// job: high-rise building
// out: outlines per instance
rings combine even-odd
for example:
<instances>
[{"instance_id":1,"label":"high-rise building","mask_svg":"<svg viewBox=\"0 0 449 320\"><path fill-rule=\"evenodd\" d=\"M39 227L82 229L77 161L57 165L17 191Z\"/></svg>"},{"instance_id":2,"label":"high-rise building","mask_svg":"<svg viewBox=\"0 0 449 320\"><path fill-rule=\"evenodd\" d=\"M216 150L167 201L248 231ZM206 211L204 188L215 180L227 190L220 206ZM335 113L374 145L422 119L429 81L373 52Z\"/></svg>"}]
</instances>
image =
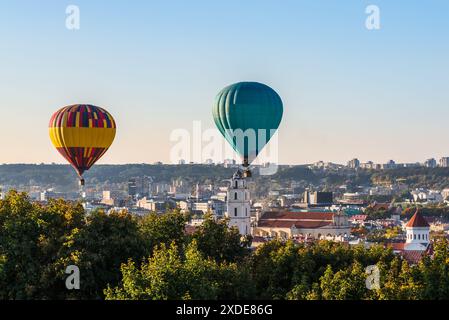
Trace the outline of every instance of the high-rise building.
<instances>
[{"instance_id":1,"label":"high-rise building","mask_svg":"<svg viewBox=\"0 0 449 320\"><path fill-rule=\"evenodd\" d=\"M137 186L136 179L130 179L128 182L128 194L129 196L134 198L137 194Z\"/></svg>"},{"instance_id":2,"label":"high-rise building","mask_svg":"<svg viewBox=\"0 0 449 320\"><path fill-rule=\"evenodd\" d=\"M371 161L369 161L365 163L361 163L360 166L363 169L376 169L376 164L375 164Z\"/></svg>"},{"instance_id":3,"label":"high-rise building","mask_svg":"<svg viewBox=\"0 0 449 320\"><path fill-rule=\"evenodd\" d=\"M331 192L320 192L314 191L316 192L311 192L307 189L304 193L304 203L305 203L309 206L328 206L333 204L333 193Z\"/></svg>"},{"instance_id":4,"label":"high-rise building","mask_svg":"<svg viewBox=\"0 0 449 320\"><path fill-rule=\"evenodd\" d=\"M128 191L128 196L135 198L152 197L153 193L153 177L144 175L145 176L134 177L129 179L127 187Z\"/></svg>"},{"instance_id":5,"label":"high-rise building","mask_svg":"<svg viewBox=\"0 0 449 320\"><path fill-rule=\"evenodd\" d=\"M245 235L251 234L250 212L250 194L247 185L246 179L243 174L239 169L233 176L231 180L231 184L227 192L227 210L226 215L229 219L229 227L235 227L239 230L240 234Z\"/></svg>"},{"instance_id":6,"label":"high-rise building","mask_svg":"<svg viewBox=\"0 0 449 320\"><path fill-rule=\"evenodd\" d=\"M442 157L439 161L439 166L442 167L449 167L449 157Z\"/></svg>"},{"instance_id":7,"label":"high-rise building","mask_svg":"<svg viewBox=\"0 0 449 320\"><path fill-rule=\"evenodd\" d=\"M142 177L135 178L136 184L136 196L137 194L140 198L143 197L150 197L151 195L151 184L153 180L153 178L149 176L140 176Z\"/></svg>"},{"instance_id":8,"label":"high-rise building","mask_svg":"<svg viewBox=\"0 0 449 320\"><path fill-rule=\"evenodd\" d=\"M353 158L355 159L349 160L347 165L349 168L356 169L360 167L360 162L357 158Z\"/></svg>"},{"instance_id":9,"label":"high-rise building","mask_svg":"<svg viewBox=\"0 0 449 320\"><path fill-rule=\"evenodd\" d=\"M382 164L381 167L381 169L393 169L397 167L397 165L394 160L389 160L386 164Z\"/></svg>"},{"instance_id":10,"label":"high-rise building","mask_svg":"<svg viewBox=\"0 0 449 320\"><path fill-rule=\"evenodd\" d=\"M437 163L435 159L433 158L429 158L431 159L427 159L424 164L425 167L433 168L437 166Z\"/></svg>"}]
</instances>

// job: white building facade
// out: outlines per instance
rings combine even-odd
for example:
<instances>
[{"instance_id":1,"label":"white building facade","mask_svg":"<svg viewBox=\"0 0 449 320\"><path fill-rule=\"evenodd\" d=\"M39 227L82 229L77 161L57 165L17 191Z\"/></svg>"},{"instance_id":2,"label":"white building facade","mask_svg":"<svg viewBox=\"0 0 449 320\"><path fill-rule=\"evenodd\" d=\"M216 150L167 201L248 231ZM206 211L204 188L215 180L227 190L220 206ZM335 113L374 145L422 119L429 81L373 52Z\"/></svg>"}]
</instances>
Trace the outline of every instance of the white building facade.
<instances>
[{"instance_id":1,"label":"white building facade","mask_svg":"<svg viewBox=\"0 0 449 320\"><path fill-rule=\"evenodd\" d=\"M236 227L239 231L241 235L247 235L251 234L250 205L250 194L247 186L247 182L241 171L239 169L233 176L231 180L231 184L227 191L226 216L229 220L229 227Z\"/></svg>"},{"instance_id":2,"label":"white building facade","mask_svg":"<svg viewBox=\"0 0 449 320\"><path fill-rule=\"evenodd\" d=\"M415 214L406 225L406 243L405 250L415 250L422 251L426 250L430 242L430 227L424 217L420 214L418 209Z\"/></svg>"}]
</instances>

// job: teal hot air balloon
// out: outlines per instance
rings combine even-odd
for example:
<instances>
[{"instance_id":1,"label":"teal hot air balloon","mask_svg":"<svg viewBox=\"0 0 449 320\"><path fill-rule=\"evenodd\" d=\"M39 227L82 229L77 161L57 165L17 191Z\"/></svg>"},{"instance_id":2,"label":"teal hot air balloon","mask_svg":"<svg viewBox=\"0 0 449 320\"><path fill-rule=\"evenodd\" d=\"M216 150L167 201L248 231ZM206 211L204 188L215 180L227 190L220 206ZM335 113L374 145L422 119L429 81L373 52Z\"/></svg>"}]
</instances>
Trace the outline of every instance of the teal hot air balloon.
<instances>
[{"instance_id":1,"label":"teal hot air balloon","mask_svg":"<svg viewBox=\"0 0 449 320\"><path fill-rule=\"evenodd\" d=\"M283 104L281 98L273 89L266 85L255 82L241 82L228 86L220 91L215 100L213 111L213 115L215 123L219 130L234 149L242 157L244 166L248 167L272 137L279 126L283 113ZM241 133L244 133L244 139L241 138ZM250 135L252 131L255 135Z\"/></svg>"}]
</instances>

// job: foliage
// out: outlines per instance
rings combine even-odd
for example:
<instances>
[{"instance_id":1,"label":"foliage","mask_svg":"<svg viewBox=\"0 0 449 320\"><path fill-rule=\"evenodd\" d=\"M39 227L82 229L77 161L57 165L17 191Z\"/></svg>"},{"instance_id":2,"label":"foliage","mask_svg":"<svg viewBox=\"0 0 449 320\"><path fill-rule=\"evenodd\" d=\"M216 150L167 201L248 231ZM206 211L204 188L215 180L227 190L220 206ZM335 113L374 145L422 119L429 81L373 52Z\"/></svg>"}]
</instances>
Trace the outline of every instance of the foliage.
<instances>
[{"instance_id":1,"label":"foliage","mask_svg":"<svg viewBox=\"0 0 449 320\"><path fill-rule=\"evenodd\" d=\"M443 189L449 185L449 168L439 167L435 168L417 167L410 167L408 168L400 168L378 171L376 171L372 174L371 179L374 184L392 183L400 179L404 181L413 188L418 187L437 189Z\"/></svg>"},{"instance_id":2,"label":"foliage","mask_svg":"<svg viewBox=\"0 0 449 320\"><path fill-rule=\"evenodd\" d=\"M385 231L385 238L389 240L397 238L404 233L401 227L398 226L396 227L387 228Z\"/></svg>"},{"instance_id":3,"label":"foliage","mask_svg":"<svg viewBox=\"0 0 449 320\"><path fill-rule=\"evenodd\" d=\"M221 262L225 261L232 262L240 261L249 254L249 247L251 244L251 238L242 238L239 232L236 228L228 228L228 221L226 220L215 221L213 217L209 214L205 214L204 221L195 232L192 237L198 244L198 249L207 257L215 260Z\"/></svg>"},{"instance_id":4,"label":"foliage","mask_svg":"<svg viewBox=\"0 0 449 320\"><path fill-rule=\"evenodd\" d=\"M54 267L58 260L63 254L64 249L63 245L70 236L71 230L76 230L84 224L83 219L84 210L81 206L69 205L62 201L51 201L47 207L42 207L29 201L26 194L20 194L16 192L10 192L4 200L0 201L0 255L2 262L0 277L0 299L42 299L55 297L62 286L61 281L61 273Z\"/></svg>"},{"instance_id":5,"label":"foliage","mask_svg":"<svg viewBox=\"0 0 449 320\"><path fill-rule=\"evenodd\" d=\"M330 265L327 268L324 274L320 279L321 297L326 300L357 300L364 299L368 292L365 282L366 278L365 270L357 260L348 268L346 268L334 273Z\"/></svg>"},{"instance_id":6,"label":"foliage","mask_svg":"<svg viewBox=\"0 0 449 320\"><path fill-rule=\"evenodd\" d=\"M449 242L444 238L434 241L432 254L424 257L417 265L410 265L398 255L380 245L366 248L362 245L353 246L326 241L304 244L273 240L250 252L249 246L251 239L241 238L236 230L227 226L226 220L215 221L212 217L206 215L206 221L193 235L187 236L184 231L186 218L177 211L162 215L152 214L142 218L133 217L126 212L96 212L86 215L81 205L58 200L44 206L30 202L26 194L11 192L0 203L0 299L249 299L449 299ZM69 264L80 267L81 290L67 290L65 286L65 269ZM365 285L366 278L365 267L376 265L380 272L380 289L368 290ZM395 237L397 230L390 230L382 237Z\"/></svg>"},{"instance_id":7,"label":"foliage","mask_svg":"<svg viewBox=\"0 0 449 320\"><path fill-rule=\"evenodd\" d=\"M187 217L177 211L173 211L162 215L155 213L151 213L142 218L139 222L139 231L147 249L146 255L150 255L156 245L163 244L169 245L173 242L179 245L185 243L185 226L187 219Z\"/></svg>"},{"instance_id":8,"label":"foliage","mask_svg":"<svg viewBox=\"0 0 449 320\"><path fill-rule=\"evenodd\" d=\"M60 260L58 265L61 268L68 265L75 265L79 267L83 282L82 289L75 293L77 298L97 299L103 297L103 289L109 284L118 284L121 275L119 271L120 266L130 258L137 259L144 257L145 253L143 240L139 232L136 219L126 212L113 212L106 214L101 211L97 211L86 217L86 224L80 229L72 230L67 242L64 243L65 250L65 254Z\"/></svg>"},{"instance_id":9,"label":"foliage","mask_svg":"<svg viewBox=\"0 0 449 320\"><path fill-rule=\"evenodd\" d=\"M386 210L376 210L370 207L368 207L364 212L367 216L367 220L371 220L384 219L390 218L392 213L390 211Z\"/></svg>"},{"instance_id":10,"label":"foliage","mask_svg":"<svg viewBox=\"0 0 449 320\"><path fill-rule=\"evenodd\" d=\"M142 264L140 268L131 260L121 268L123 276L123 280L120 286L113 288L109 287L105 291L106 299L146 300L189 299L229 299L248 298L245 271L238 268L237 264L219 263L212 259L205 259L197 247L197 243L194 239L187 247L183 256L174 242L168 248L164 243L155 251L152 257Z\"/></svg>"}]
</instances>

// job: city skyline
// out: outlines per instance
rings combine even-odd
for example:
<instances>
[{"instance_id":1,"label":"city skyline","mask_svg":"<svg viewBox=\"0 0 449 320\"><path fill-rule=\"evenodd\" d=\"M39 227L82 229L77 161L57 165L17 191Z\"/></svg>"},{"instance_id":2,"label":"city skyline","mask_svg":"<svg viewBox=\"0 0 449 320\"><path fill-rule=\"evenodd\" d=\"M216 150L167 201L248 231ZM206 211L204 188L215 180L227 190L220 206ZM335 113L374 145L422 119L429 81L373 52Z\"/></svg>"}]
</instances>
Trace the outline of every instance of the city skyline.
<instances>
[{"instance_id":1,"label":"city skyline","mask_svg":"<svg viewBox=\"0 0 449 320\"><path fill-rule=\"evenodd\" d=\"M345 161L339 162L334 162L323 159L305 163L284 163L278 162L277 165L290 165L294 166L311 165L321 162L326 163L332 163L337 165L348 166L350 161L358 160L361 165L369 163L376 164L389 164L391 161L394 164L418 164L424 166L430 160L435 160L435 167L442 166L440 163L445 158L448 165L442 165L445 167L449 166L449 161L449 156L444 156L442 157L435 157L425 158L413 161L405 162L399 162L391 159L381 162L372 161L371 159L360 159L356 157L350 158ZM140 162L118 163L111 163L101 162L98 164L109 165L131 165L138 164L153 165L157 164L170 165L187 165L191 164L200 165L214 165L225 164L230 161L234 161L234 164L239 165L240 163L237 158L235 159L227 158L217 162L211 160L213 159L206 159L206 161L200 162L192 161L188 162L183 159L176 163L166 162L158 160L151 162ZM63 158L62 160L53 162L34 162L0 163L0 165L28 164L31 165L70 165ZM267 163L257 163L256 165L263 165Z\"/></svg>"},{"instance_id":2,"label":"city skyline","mask_svg":"<svg viewBox=\"0 0 449 320\"><path fill-rule=\"evenodd\" d=\"M118 126L117 138L110 150L100 162L110 164L169 162L171 143L169 139L171 131L179 128L191 130L193 121L201 121L205 129L214 128L211 109L215 95L225 86L235 82L248 80L266 83L278 91L285 105L285 116L279 130L279 164L306 164L321 160L344 164L356 154L362 159L385 164L390 158L400 162L422 161L431 157L439 158L449 153L448 146L444 138L449 98L445 85L449 81L448 42L449 22L445 14L449 9L449 3L434 1L424 4L406 4L376 1L380 9L381 30L365 29L366 8L371 2L365 1L355 4L286 1L282 7L273 1L259 1L216 3L201 1L193 4L176 1L168 3L138 3L130 6L125 3L103 4L77 0L81 19L80 30L68 30L65 25L67 3L17 1L0 3L0 31L4 49L0 52L2 99L1 115L5 120L0 128L4 151L0 156L0 163L64 163L64 159L54 151L48 138L48 122L52 113L63 106L75 103L90 103L107 108L116 118Z\"/></svg>"}]
</instances>

